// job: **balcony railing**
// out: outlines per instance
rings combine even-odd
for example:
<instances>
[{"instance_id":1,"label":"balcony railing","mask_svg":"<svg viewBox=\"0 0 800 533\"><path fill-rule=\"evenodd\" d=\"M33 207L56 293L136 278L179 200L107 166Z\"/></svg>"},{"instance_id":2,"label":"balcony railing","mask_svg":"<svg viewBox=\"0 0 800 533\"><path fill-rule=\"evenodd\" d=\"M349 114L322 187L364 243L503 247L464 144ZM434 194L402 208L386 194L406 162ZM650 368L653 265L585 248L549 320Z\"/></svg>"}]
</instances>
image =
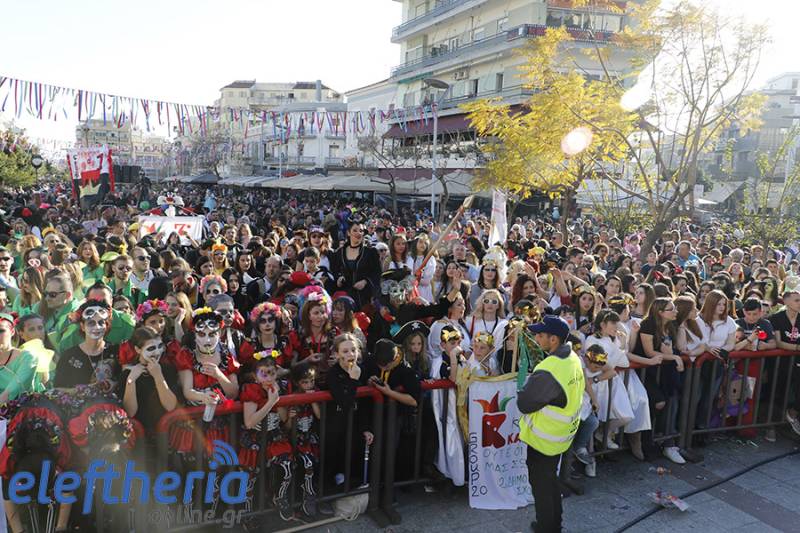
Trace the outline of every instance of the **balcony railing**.
<instances>
[{"instance_id":1,"label":"balcony railing","mask_svg":"<svg viewBox=\"0 0 800 533\"><path fill-rule=\"evenodd\" d=\"M326 166L342 166L344 163L344 158L340 157L327 157L326 156L325 161Z\"/></svg>"},{"instance_id":2,"label":"balcony railing","mask_svg":"<svg viewBox=\"0 0 800 533\"><path fill-rule=\"evenodd\" d=\"M426 68L446 60L465 55L520 38L526 38L543 36L549 26L534 24L524 24L482 39L473 41L452 49L444 50L440 48L433 47L427 55L404 63L393 68L391 73L393 77L409 73L422 68ZM567 30L576 42L611 42L615 33L607 31L572 28L567 27Z\"/></svg>"},{"instance_id":3,"label":"balcony railing","mask_svg":"<svg viewBox=\"0 0 800 533\"><path fill-rule=\"evenodd\" d=\"M479 4L486 0L475 2L475 0L443 0L433 8L425 13L407 21L394 28L391 37L396 38L403 33L411 29L427 22L438 16L446 13L464 4L471 3Z\"/></svg>"}]
</instances>

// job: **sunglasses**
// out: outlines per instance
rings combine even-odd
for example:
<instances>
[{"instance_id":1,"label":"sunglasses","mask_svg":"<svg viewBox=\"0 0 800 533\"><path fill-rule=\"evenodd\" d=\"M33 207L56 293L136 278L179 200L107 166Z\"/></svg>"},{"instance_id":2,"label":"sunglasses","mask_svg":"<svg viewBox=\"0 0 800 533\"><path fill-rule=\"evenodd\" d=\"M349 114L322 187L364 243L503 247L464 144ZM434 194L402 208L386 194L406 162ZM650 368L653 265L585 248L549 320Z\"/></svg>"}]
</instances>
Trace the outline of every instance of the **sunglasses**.
<instances>
[{"instance_id":1,"label":"sunglasses","mask_svg":"<svg viewBox=\"0 0 800 533\"><path fill-rule=\"evenodd\" d=\"M493 299L485 298L487 299L483 299L483 304L489 304L498 305L499 303L499 301L495 299Z\"/></svg>"},{"instance_id":2,"label":"sunglasses","mask_svg":"<svg viewBox=\"0 0 800 533\"><path fill-rule=\"evenodd\" d=\"M225 255L223 252L214 252L213 255L219 257L221 257Z\"/></svg>"},{"instance_id":3,"label":"sunglasses","mask_svg":"<svg viewBox=\"0 0 800 533\"><path fill-rule=\"evenodd\" d=\"M138 256L134 258L139 261L150 261L150 257L148 256Z\"/></svg>"},{"instance_id":4,"label":"sunglasses","mask_svg":"<svg viewBox=\"0 0 800 533\"><path fill-rule=\"evenodd\" d=\"M132 267L127 265L123 266L118 266L116 269L119 271L123 272L127 272L132 271Z\"/></svg>"},{"instance_id":5,"label":"sunglasses","mask_svg":"<svg viewBox=\"0 0 800 533\"><path fill-rule=\"evenodd\" d=\"M4 257L0 257L0 261L7 262L7 261L11 261L14 259L10 256L2 256Z\"/></svg>"},{"instance_id":6,"label":"sunglasses","mask_svg":"<svg viewBox=\"0 0 800 533\"><path fill-rule=\"evenodd\" d=\"M497 269L495 268L484 268L484 271L487 272L497 272Z\"/></svg>"},{"instance_id":7,"label":"sunglasses","mask_svg":"<svg viewBox=\"0 0 800 533\"><path fill-rule=\"evenodd\" d=\"M52 299L57 297L58 295L63 294L67 291L49 291L44 293L45 297L48 298Z\"/></svg>"}]
</instances>

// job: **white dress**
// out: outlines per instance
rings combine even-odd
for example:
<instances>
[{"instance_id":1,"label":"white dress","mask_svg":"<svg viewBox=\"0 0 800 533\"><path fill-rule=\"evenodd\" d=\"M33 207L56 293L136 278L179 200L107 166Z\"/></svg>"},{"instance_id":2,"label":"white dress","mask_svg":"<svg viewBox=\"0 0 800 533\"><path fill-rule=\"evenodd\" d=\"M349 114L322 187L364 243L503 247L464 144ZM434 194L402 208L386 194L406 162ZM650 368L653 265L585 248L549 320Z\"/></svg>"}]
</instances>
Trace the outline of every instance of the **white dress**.
<instances>
[{"instance_id":1,"label":"white dress","mask_svg":"<svg viewBox=\"0 0 800 533\"><path fill-rule=\"evenodd\" d=\"M625 426L635 418L625 385L622 376L618 375L610 380L605 380L591 384L598 404L598 418L601 422L616 421L618 426ZM594 345L598 345L602 347L608 356L608 365L614 368L627 367L628 361L624 351L619 347L618 342L607 337L601 338L590 336L583 345L584 351ZM603 372L591 372L587 370L586 375L591 378L599 375ZM609 381L611 381L611 398L609 398ZM609 411L609 399L611 407Z\"/></svg>"},{"instance_id":2,"label":"white dress","mask_svg":"<svg viewBox=\"0 0 800 533\"><path fill-rule=\"evenodd\" d=\"M434 303L432 284L432 282L436 269L436 260L432 257L425 266L418 284L418 290L419 296L430 303ZM418 257L413 260L411 272L416 272L422 263L423 257Z\"/></svg>"},{"instance_id":3,"label":"white dress","mask_svg":"<svg viewBox=\"0 0 800 533\"><path fill-rule=\"evenodd\" d=\"M441 331L445 325L451 325L460 331L462 335L461 347L465 352L469 352L471 341L468 331L457 322L446 319L440 319L432 324L430 333L428 337L428 351L433 362L437 357L441 360L442 355L441 342ZM440 376L433 376L436 380Z\"/></svg>"},{"instance_id":4,"label":"white dress","mask_svg":"<svg viewBox=\"0 0 800 533\"><path fill-rule=\"evenodd\" d=\"M624 368L625 370L619 373L618 377L624 385L627 378L627 383L626 388L631 409L633 413L633 419L625 427L625 433L634 433L652 429L650 414L649 402L646 390L643 385L636 370L632 369L628 369L630 363L627 357L627 352L620 345L619 339L613 343L615 350L615 364L618 369ZM603 345L605 347L612 344L609 338L600 339L592 338L596 340L601 340L608 343ZM631 335L626 326L627 335Z\"/></svg>"}]
</instances>

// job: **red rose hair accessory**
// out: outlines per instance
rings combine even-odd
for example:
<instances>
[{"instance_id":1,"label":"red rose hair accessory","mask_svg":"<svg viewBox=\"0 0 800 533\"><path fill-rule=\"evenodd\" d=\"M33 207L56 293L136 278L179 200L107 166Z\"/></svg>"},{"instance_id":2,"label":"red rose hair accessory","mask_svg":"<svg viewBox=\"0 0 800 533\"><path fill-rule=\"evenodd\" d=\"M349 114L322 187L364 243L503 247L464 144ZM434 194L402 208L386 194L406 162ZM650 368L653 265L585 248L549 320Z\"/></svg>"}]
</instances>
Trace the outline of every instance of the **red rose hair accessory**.
<instances>
[{"instance_id":1,"label":"red rose hair accessory","mask_svg":"<svg viewBox=\"0 0 800 533\"><path fill-rule=\"evenodd\" d=\"M168 304L162 300L154 299L152 300L148 300L138 306L136 310L136 315L137 321L141 322L152 315L158 313L166 315L168 311Z\"/></svg>"},{"instance_id":2,"label":"red rose hair accessory","mask_svg":"<svg viewBox=\"0 0 800 533\"><path fill-rule=\"evenodd\" d=\"M353 314L357 322L359 327L362 331L366 333L371 323L371 318L365 313L360 311Z\"/></svg>"},{"instance_id":3,"label":"red rose hair accessory","mask_svg":"<svg viewBox=\"0 0 800 533\"><path fill-rule=\"evenodd\" d=\"M766 331L762 330L759 330L758 333L758 339L761 341L766 341L767 339L767 335Z\"/></svg>"},{"instance_id":4,"label":"red rose hair accessory","mask_svg":"<svg viewBox=\"0 0 800 533\"><path fill-rule=\"evenodd\" d=\"M659 271L655 271L653 275L654 279L658 280L656 281L661 281L663 280L665 276Z\"/></svg>"}]
</instances>

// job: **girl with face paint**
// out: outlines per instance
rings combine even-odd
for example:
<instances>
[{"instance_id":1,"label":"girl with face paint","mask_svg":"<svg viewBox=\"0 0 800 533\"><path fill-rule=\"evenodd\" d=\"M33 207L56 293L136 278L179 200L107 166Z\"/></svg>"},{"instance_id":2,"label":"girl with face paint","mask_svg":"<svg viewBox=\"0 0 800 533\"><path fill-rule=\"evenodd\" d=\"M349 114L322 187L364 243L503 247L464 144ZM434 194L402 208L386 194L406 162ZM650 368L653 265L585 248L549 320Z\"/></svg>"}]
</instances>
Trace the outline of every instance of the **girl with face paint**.
<instances>
[{"instance_id":1,"label":"girl with face paint","mask_svg":"<svg viewBox=\"0 0 800 533\"><path fill-rule=\"evenodd\" d=\"M194 335L187 339L191 348L182 350L176 358L179 382L183 396L187 404L194 406L213 405L237 398L239 393L238 375L239 371L239 364L224 344L220 342L222 318L219 314L207 307L196 310L193 317L194 323ZM228 441L229 431L222 418L216 417L203 428L207 453L211 453L214 440ZM198 429L187 423L175 429L173 441L175 450L180 454L193 452L193 439Z\"/></svg>"},{"instance_id":2,"label":"girl with face paint","mask_svg":"<svg viewBox=\"0 0 800 533\"><path fill-rule=\"evenodd\" d=\"M160 333L147 325L136 328L130 341L137 358L124 368L121 381L124 385L123 406L129 417L136 417L143 425L147 434L151 434L161 416L177 407L177 372L173 365L164 363L166 347Z\"/></svg>"},{"instance_id":3,"label":"girl with face paint","mask_svg":"<svg viewBox=\"0 0 800 533\"><path fill-rule=\"evenodd\" d=\"M105 337L110 328L111 318L111 309L107 302L102 300L87 300L69 317L72 321L78 323L84 340L77 345L64 351L59 359L55 372L54 387L71 388L81 384L95 384L104 392L113 392L119 380L121 370L117 356L119 347L107 344Z\"/></svg>"},{"instance_id":4,"label":"girl with face paint","mask_svg":"<svg viewBox=\"0 0 800 533\"><path fill-rule=\"evenodd\" d=\"M253 354L242 354L240 361L245 364L254 362L253 355L259 352L267 352L271 354L275 351L279 354L274 358L279 368L280 376L287 374L291 364L291 354L286 353L288 338L282 334L282 325L284 312L278 305L268 302L256 305L249 317L252 328L252 339L250 343L253 348Z\"/></svg>"},{"instance_id":5,"label":"girl with face paint","mask_svg":"<svg viewBox=\"0 0 800 533\"><path fill-rule=\"evenodd\" d=\"M289 440L289 432L286 423L288 419L288 410L283 407L275 408L282 390L278 381L279 369L271 352L256 352L253 370L253 383L243 384L240 398L243 404L243 417L244 425L240 439L239 463L254 473L251 477L254 481L256 469L260 467L258 460L261 439L260 432L266 431L266 465L272 477L275 490L275 499L281 518L285 520L291 519L293 514L289 501L289 493L294 467L293 449Z\"/></svg>"}]
</instances>

